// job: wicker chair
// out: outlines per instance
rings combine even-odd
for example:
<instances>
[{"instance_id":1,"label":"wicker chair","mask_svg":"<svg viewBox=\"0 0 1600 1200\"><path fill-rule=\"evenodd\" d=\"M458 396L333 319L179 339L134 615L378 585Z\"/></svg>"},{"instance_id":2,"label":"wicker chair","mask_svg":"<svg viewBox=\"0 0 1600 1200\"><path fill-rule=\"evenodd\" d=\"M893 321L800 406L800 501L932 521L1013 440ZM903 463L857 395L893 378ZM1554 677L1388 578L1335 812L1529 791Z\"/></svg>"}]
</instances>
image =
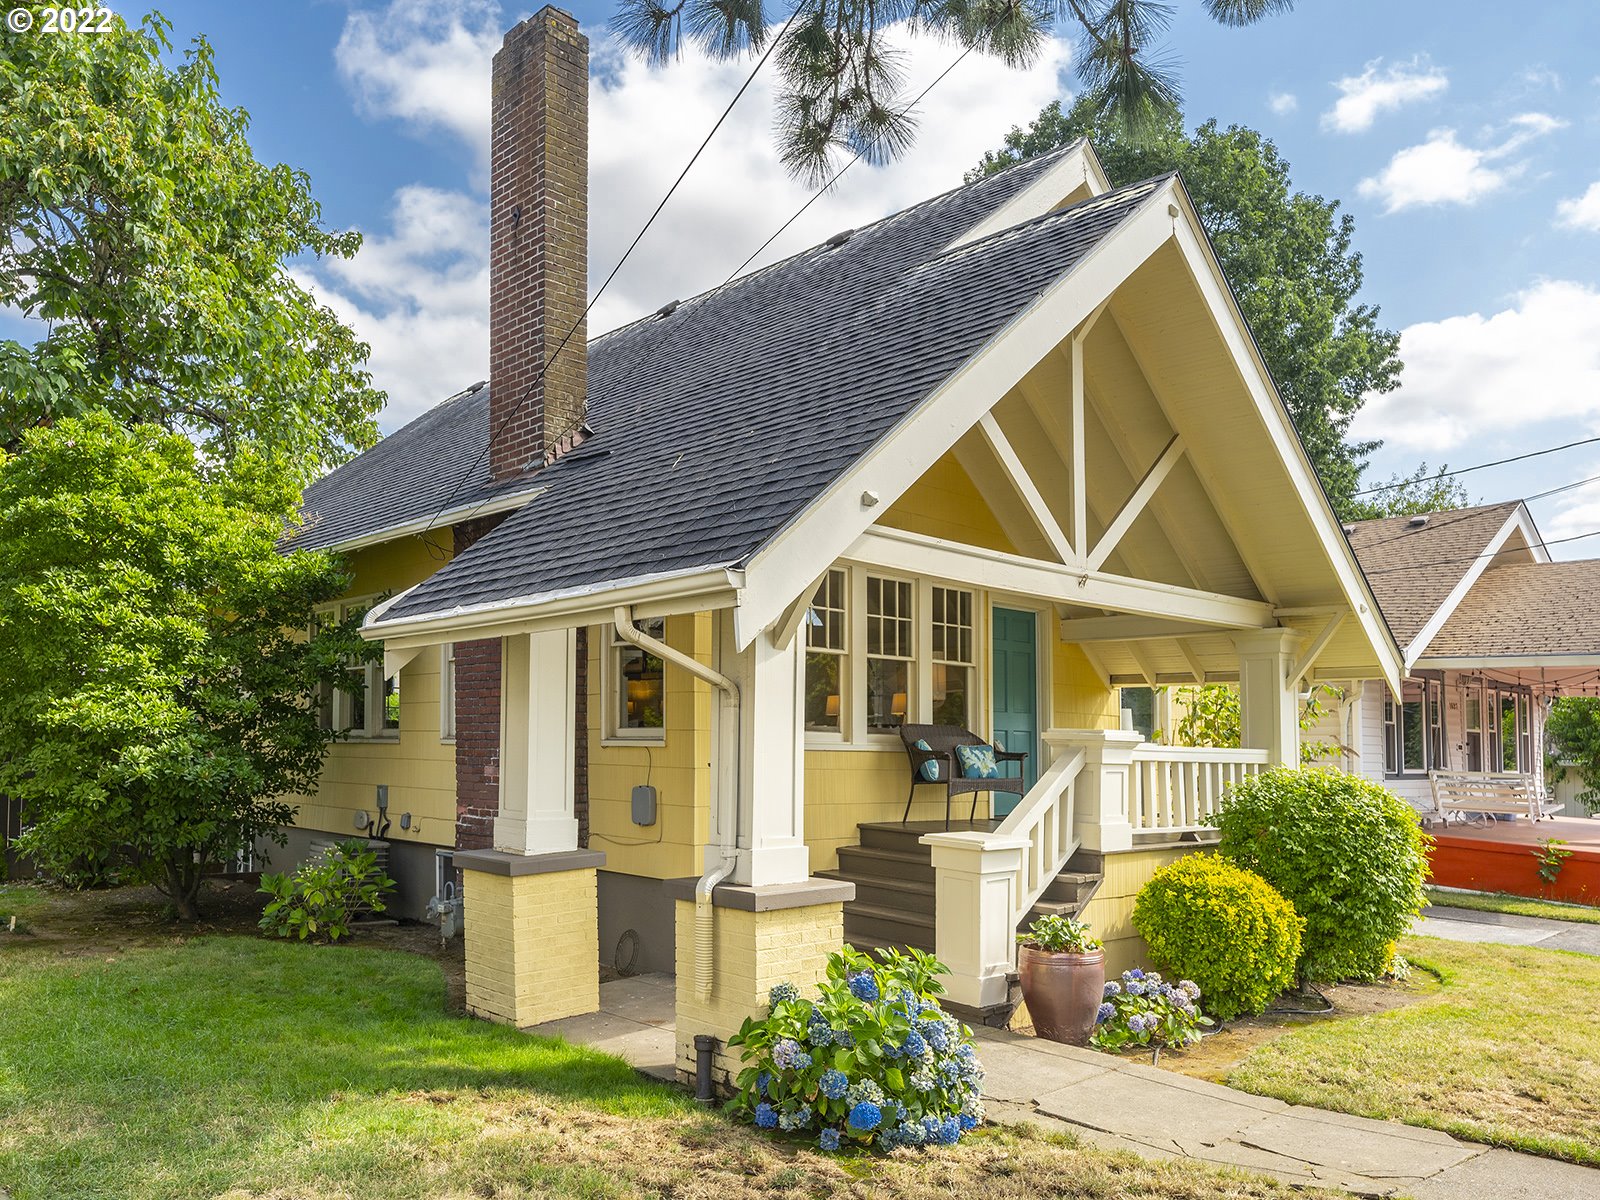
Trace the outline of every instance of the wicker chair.
<instances>
[{"instance_id":1,"label":"wicker chair","mask_svg":"<svg viewBox=\"0 0 1600 1200\"><path fill-rule=\"evenodd\" d=\"M1025 794L1026 786L1019 766L1029 757L1025 752L1007 751L995 747L996 763L1019 763L1018 775L993 778L968 778L963 776L955 749L957 745L988 746L992 744L969 730L953 725L902 724L900 733L908 755L910 782L907 802L901 823L907 824L916 786L943 786L946 790L946 830L950 823L951 799L953 795L970 793L974 796L968 821L974 820L978 792ZM924 766L930 763L937 764L937 779L928 779L923 772ZM915 746L919 740L926 742L929 748L925 750Z\"/></svg>"}]
</instances>

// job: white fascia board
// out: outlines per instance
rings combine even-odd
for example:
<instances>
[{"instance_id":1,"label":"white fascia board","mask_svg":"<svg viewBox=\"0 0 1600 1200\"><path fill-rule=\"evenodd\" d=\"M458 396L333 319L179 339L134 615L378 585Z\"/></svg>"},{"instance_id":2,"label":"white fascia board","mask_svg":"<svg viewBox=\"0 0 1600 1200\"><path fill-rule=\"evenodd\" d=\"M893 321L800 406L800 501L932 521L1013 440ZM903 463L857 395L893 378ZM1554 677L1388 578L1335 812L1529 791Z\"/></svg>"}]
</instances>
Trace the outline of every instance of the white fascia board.
<instances>
[{"instance_id":1,"label":"white fascia board","mask_svg":"<svg viewBox=\"0 0 1600 1200\"><path fill-rule=\"evenodd\" d=\"M403 537L422 534L436 528L444 528L459 520L490 515L519 509L549 489L542 486L476 504L464 504L445 510L426 518L420 518L343 540L317 548L332 553L346 553L396 540ZM291 541L287 549L295 549Z\"/></svg>"},{"instance_id":2,"label":"white fascia board","mask_svg":"<svg viewBox=\"0 0 1600 1200\"><path fill-rule=\"evenodd\" d=\"M863 532L841 557L847 561L922 576L929 576L1069 604L1095 607L1197 624L1221 630L1266 628L1275 624L1271 606L1263 602L1196 590L1176 585L1088 570L1084 566L1059 564L892 528L876 527Z\"/></svg>"},{"instance_id":3,"label":"white fascia board","mask_svg":"<svg viewBox=\"0 0 1600 1200\"><path fill-rule=\"evenodd\" d=\"M1173 220L1174 239L1212 313L1213 319L1316 531L1319 542L1362 629L1376 653L1386 679L1398 692L1404 658L1380 611L1375 598L1313 468L1213 250L1189 196L1179 180L1165 194L1176 200L1182 218Z\"/></svg>"},{"instance_id":4,"label":"white fascia board","mask_svg":"<svg viewBox=\"0 0 1600 1200\"><path fill-rule=\"evenodd\" d=\"M1540 561L1532 548L1536 543L1544 555L1543 561L1549 561L1548 552L1539 540L1525 506L1519 503L1502 526L1489 541L1482 552L1473 559L1465 572L1421 629L1405 648L1405 668L1408 673L1417 663L1433 640L1514 532L1522 532L1536 560Z\"/></svg>"},{"instance_id":5,"label":"white fascia board","mask_svg":"<svg viewBox=\"0 0 1600 1200\"><path fill-rule=\"evenodd\" d=\"M747 566L744 595L735 616L736 644L742 651L834 560L1031 370L1078 326L1172 235L1173 222L1166 210L1174 193L1171 181L1159 188L1114 231L1039 296L946 381L877 442L812 503L758 551Z\"/></svg>"},{"instance_id":6,"label":"white fascia board","mask_svg":"<svg viewBox=\"0 0 1600 1200\"><path fill-rule=\"evenodd\" d=\"M447 612L412 618L384 619L385 612L399 597L374 609L362 623L361 636L398 648L451 641L501 636L608 622L617 606L630 606L639 617L661 616L735 606L739 601L743 574L726 566L646 576L481 605L459 607Z\"/></svg>"},{"instance_id":7,"label":"white fascia board","mask_svg":"<svg viewBox=\"0 0 1600 1200\"><path fill-rule=\"evenodd\" d=\"M1419 658L1414 665L1416 670L1513 670L1523 668L1554 668L1583 669L1600 668L1600 652L1585 653L1500 656L1444 656Z\"/></svg>"},{"instance_id":8,"label":"white fascia board","mask_svg":"<svg viewBox=\"0 0 1600 1200\"><path fill-rule=\"evenodd\" d=\"M1076 189L1086 186L1094 197L1111 191L1110 182L1096 154L1087 139L1081 139L1063 154L1059 162L1031 185L950 244L947 250L963 247L1054 210Z\"/></svg>"}]
</instances>

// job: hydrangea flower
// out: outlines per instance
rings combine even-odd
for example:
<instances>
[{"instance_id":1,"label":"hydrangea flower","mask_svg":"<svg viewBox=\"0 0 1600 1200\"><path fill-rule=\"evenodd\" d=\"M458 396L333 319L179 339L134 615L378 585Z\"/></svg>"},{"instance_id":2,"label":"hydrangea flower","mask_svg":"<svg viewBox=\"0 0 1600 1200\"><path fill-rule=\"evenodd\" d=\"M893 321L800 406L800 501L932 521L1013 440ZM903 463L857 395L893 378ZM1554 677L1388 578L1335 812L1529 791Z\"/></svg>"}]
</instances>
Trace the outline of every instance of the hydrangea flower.
<instances>
[{"instance_id":1,"label":"hydrangea flower","mask_svg":"<svg viewBox=\"0 0 1600 1200\"><path fill-rule=\"evenodd\" d=\"M768 1090L772 1077L771 1073L766 1071L761 1071L757 1077L756 1084L756 1090L758 1095L764 1096L768 1094Z\"/></svg>"},{"instance_id":2,"label":"hydrangea flower","mask_svg":"<svg viewBox=\"0 0 1600 1200\"><path fill-rule=\"evenodd\" d=\"M882 1106L886 1099L880 1086L874 1080L866 1079L853 1084L847 1091L845 1097L846 1103L852 1107L864 1102L878 1106Z\"/></svg>"},{"instance_id":3,"label":"hydrangea flower","mask_svg":"<svg viewBox=\"0 0 1600 1200\"><path fill-rule=\"evenodd\" d=\"M791 1132L803 1129L810 1125L812 1118L812 1111L809 1105L801 1104L798 1108L788 1111L781 1112L778 1119L778 1127L785 1132Z\"/></svg>"},{"instance_id":4,"label":"hydrangea flower","mask_svg":"<svg viewBox=\"0 0 1600 1200\"><path fill-rule=\"evenodd\" d=\"M1116 981L1109 981L1104 985L1103 994L1104 998L1108 999L1121 993L1122 987L1120 983Z\"/></svg>"},{"instance_id":5,"label":"hydrangea flower","mask_svg":"<svg viewBox=\"0 0 1600 1200\"><path fill-rule=\"evenodd\" d=\"M777 1127L779 1119L777 1110L771 1103L763 1102L757 1106L755 1113L755 1124L759 1127L765 1129L772 1129Z\"/></svg>"},{"instance_id":6,"label":"hydrangea flower","mask_svg":"<svg viewBox=\"0 0 1600 1200\"><path fill-rule=\"evenodd\" d=\"M776 1008L779 1004L798 999L800 994L797 986L790 982L781 982L773 987L769 993L769 1006Z\"/></svg>"},{"instance_id":7,"label":"hydrangea flower","mask_svg":"<svg viewBox=\"0 0 1600 1200\"><path fill-rule=\"evenodd\" d=\"M832 1041L833 1032L826 1018L818 1012L813 1012L808 1024L807 1039L813 1046L826 1047Z\"/></svg>"},{"instance_id":8,"label":"hydrangea flower","mask_svg":"<svg viewBox=\"0 0 1600 1200\"><path fill-rule=\"evenodd\" d=\"M960 1128L962 1132L969 1132L978 1126L978 1118L967 1112L962 1112L958 1119Z\"/></svg>"},{"instance_id":9,"label":"hydrangea flower","mask_svg":"<svg viewBox=\"0 0 1600 1200\"><path fill-rule=\"evenodd\" d=\"M1129 1031L1137 1035L1145 1032L1146 1026L1145 1018L1141 1015L1136 1013L1130 1016L1127 1023Z\"/></svg>"},{"instance_id":10,"label":"hydrangea flower","mask_svg":"<svg viewBox=\"0 0 1600 1200\"><path fill-rule=\"evenodd\" d=\"M927 1044L922 1034L913 1028L907 1034L900 1048L900 1052L908 1058L919 1059L923 1056L927 1048Z\"/></svg>"},{"instance_id":11,"label":"hydrangea flower","mask_svg":"<svg viewBox=\"0 0 1600 1200\"><path fill-rule=\"evenodd\" d=\"M1145 974L1141 968L1134 968L1124 973L1123 977L1124 981L1131 980L1144 980Z\"/></svg>"},{"instance_id":12,"label":"hydrangea flower","mask_svg":"<svg viewBox=\"0 0 1600 1200\"><path fill-rule=\"evenodd\" d=\"M879 986L872 972L864 970L853 975L849 979L848 984L851 994L858 999L868 1003L876 1003L880 997Z\"/></svg>"},{"instance_id":13,"label":"hydrangea flower","mask_svg":"<svg viewBox=\"0 0 1600 1200\"><path fill-rule=\"evenodd\" d=\"M896 1139L899 1144L911 1147L921 1146L926 1141L926 1134L921 1123L914 1121L909 1121L900 1125L896 1131Z\"/></svg>"},{"instance_id":14,"label":"hydrangea flower","mask_svg":"<svg viewBox=\"0 0 1600 1200\"><path fill-rule=\"evenodd\" d=\"M1146 984L1141 980L1132 980L1127 985L1126 989L1128 994L1134 996L1138 996L1143 995L1146 991Z\"/></svg>"},{"instance_id":15,"label":"hydrangea flower","mask_svg":"<svg viewBox=\"0 0 1600 1200\"><path fill-rule=\"evenodd\" d=\"M877 1104L863 1100L852 1107L849 1112L848 1124L851 1129L860 1132L868 1132L876 1128L880 1124L882 1116L881 1110Z\"/></svg>"},{"instance_id":16,"label":"hydrangea flower","mask_svg":"<svg viewBox=\"0 0 1600 1200\"><path fill-rule=\"evenodd\" d=\"M841 1143L841 1135L838 1129L829 1127L822 1130L819 1136L818 1142L821 1149L830 1152L838 1151Z\"/></svg>"},{"instance_id":17,"label":"hydrangea flower","mask_svg":"<svg viewBox=\"0 0 1600 1200\"><path fill-rule=\"evenodd\" d=\"M1185 979L1180 981L1177 988L1188 998L1192 1001L1200 999L1201 989L1193 981Z\"/></svg>"},{"instance_id":18,"label":"hydrangea flower","mask_svg":"<svg viewBox=\"0 0 1600 1200\"><path fill-rule=\"evenodd\" d=\"M924 1027L924 1037L936 1052L943 1053L949 1048L949 1033L942 1022L929 1022Z\"/></svg>"},{"instance_id":19,"label":"hydrangea flower","mask_svg":"<svg viewBox=\"0 0 1600 1200\"><path fill-rule=\"evenodd\" d=\"M774 1046L772 1058L775 1064L782 1070L803 1071L812 1065L812 1056L802 1048L798 1042L792 1039L786 1038L781 1040Z\"/></svg>"},{"instance_id":20,"label":"hydrangea flower","mask_svg":"<svg viewBox=\"0 0 1600 1200\"><path fill-rule=\"evenodd\" d=\"M946 1145L955 1145L959 1140L962 1131L959 1120L956 1116L947 1116L940 1122L940 1131L939 1144Z\"/></svg>"},{"instance_id":21,"label":"hydrangea flower","mask_svg":"<svg viewBox=\"0 0 1600 1200\"><path fill-rule=\"evenodd\" d=\"M833 1100L841 1099L850 1085L847 1076L835 1069L829 1069L822 1076L819 1085L821 1093L828 1099Z\"/></svg>"},{"instance_id":22,"label":"hydrangea flower","mask_svg":"<svg viewBox=\"0 0 1600 1200\"><path fill-rule=\"evenodd\" d=\"M1098 1009L1096 1019L1096 1024L1102 1024L1110 1020L1115 1016L1116 1010L1113 1004L1107 1002L1101 1004Z\"/></svg>"}]
</instances>

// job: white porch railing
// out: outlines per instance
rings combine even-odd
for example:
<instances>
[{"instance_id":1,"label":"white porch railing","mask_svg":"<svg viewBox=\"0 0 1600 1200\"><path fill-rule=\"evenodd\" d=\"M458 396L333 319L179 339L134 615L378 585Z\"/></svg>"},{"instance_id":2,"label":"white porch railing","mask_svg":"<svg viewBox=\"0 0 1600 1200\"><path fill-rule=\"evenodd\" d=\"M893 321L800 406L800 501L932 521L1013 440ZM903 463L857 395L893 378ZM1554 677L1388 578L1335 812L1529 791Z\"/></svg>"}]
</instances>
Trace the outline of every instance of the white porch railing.
<instances>
[{"instance_id":1,"label":"white porch railing","mask_svg":"<svg viewBox=\"0 0 1600 1200\"><path fill-rule=\"evenodd\" d=\"M1182 833L1210 828L1210 818L1218 812L1228 789L1269 767L1269 753L1265 750L1199 747L1176 747L1144 743L1132 750L1128 822L1135 832Z\"/></svg>"},{"instance_id":2,"label":"white porch railing","mask_svg":"<svg viewBox=\"0 0 1600 1200\"><path fill-rule=\"evenodd\" d=\"M1082 748L1059 754L1024 797L994 831L997 838L1026 838L1028 847L1022 853L1013 894L1013 928L1025 917L1054 878L1063 870L1080 843L1076 835L1074 802L1077 779L1087 758Z\"/></svg>"}]
</instances>

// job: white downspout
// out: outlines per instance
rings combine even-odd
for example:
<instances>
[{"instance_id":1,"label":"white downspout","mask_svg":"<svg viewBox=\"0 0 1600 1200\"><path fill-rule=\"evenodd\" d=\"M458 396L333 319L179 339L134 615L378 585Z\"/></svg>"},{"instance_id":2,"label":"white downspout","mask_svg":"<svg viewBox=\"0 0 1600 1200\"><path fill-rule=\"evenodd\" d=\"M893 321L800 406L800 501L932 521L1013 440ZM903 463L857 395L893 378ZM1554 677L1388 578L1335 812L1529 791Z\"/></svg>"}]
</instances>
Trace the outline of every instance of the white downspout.
<instances>
[{"instance_id":1,"label":"white downspout","mask_svg":"<svg viewBox=\"0 0 1600 1200\"><path fill-rule=\"evenodd\" d=\"M694 967L696 992L701 1000L709 1000L712 991L714 962L713 890L733 872L737 859L738 833L738 762L740 695L737 685L726 676L665 643L646 634L635 625L630 607L620 606L614 610L614 627L622 640L679 667L712 686L720 693L719 717L717 803L719 807L718 844L721 863L703 874L695 887Z\"/></svg>"}]
</instances>

